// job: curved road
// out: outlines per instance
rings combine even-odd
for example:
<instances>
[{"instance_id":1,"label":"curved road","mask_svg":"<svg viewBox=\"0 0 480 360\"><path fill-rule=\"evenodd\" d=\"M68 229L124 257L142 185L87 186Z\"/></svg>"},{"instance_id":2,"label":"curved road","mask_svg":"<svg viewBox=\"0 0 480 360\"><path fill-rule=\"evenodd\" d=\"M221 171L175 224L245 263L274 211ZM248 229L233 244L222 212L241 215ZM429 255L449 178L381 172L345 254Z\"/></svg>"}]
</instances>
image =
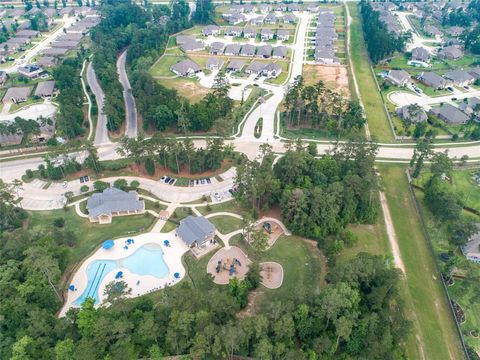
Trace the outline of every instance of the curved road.
<instances>
[{"instance_id":1,"label":"curved road","mask_svg":"<svg viewBox=\"0 0 480 360\"><path fill-rule=\"evenodd\" d=\"M94 145L97 146L108 144L112 143L111 142L108 136L107 123L107 116L103 113L104 101L105 95L99 83L93 68L92 62L90 62L87 67L87 71L86 75L88 84L93 93L94 93L97 105L98 113L95 135Z\"/></svg>"},{"instance_id":2,"label":"curved road","mask_svg":"<svg viewBox=\"0 0 480 360\"><path fill-rule=\"evenodd\" d=\"M123 95L125 104L126 114L126 128L125 135L132 138L136 138L138 133L137 124L137 112L136 107L135 100L132 94L130 83L126 71L126 59L127 49L118 57L117 64L117 71L119 75L119 80L122 85L123 89Z\"/></svg>"}]
</instances>

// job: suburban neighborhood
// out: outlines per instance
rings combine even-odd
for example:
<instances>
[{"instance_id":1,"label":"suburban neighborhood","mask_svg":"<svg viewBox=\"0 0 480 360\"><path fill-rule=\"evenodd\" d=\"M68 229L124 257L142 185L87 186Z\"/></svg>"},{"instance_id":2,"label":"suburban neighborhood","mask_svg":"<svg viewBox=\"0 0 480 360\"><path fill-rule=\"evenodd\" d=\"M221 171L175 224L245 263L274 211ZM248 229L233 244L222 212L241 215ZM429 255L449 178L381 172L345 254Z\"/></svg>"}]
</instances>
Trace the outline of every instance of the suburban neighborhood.
<instances>
[{"instance_id":1,"label":"suburban neighborhood","mask_svg":"<svg viewBox=\"0 0 480 360\"><path fill-rule=\"evenodd\" d=\"M9 359L421 359L480 359L480 0L416 1L359 1L65 0L0 0L0 304L0 359Z\"/></svg>"}]
</instances>

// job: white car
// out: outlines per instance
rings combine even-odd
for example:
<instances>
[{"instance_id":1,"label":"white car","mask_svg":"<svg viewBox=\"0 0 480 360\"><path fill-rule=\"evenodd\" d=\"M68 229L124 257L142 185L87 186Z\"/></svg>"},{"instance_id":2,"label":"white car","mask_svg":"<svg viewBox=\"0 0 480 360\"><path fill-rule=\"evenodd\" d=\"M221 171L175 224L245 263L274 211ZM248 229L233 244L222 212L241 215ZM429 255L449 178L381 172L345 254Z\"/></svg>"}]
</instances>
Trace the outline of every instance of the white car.
<instances>
[{"instance_id":1,"label":"white car","mask_svg":"<svg viewBox=\"0 0 480 360\"><path fill-rule=\"evenodd\" d=\"M222 198L221 197L219 193L215 193L214 196L217 201L221 201Z\"/></svg>"}]
</instances>

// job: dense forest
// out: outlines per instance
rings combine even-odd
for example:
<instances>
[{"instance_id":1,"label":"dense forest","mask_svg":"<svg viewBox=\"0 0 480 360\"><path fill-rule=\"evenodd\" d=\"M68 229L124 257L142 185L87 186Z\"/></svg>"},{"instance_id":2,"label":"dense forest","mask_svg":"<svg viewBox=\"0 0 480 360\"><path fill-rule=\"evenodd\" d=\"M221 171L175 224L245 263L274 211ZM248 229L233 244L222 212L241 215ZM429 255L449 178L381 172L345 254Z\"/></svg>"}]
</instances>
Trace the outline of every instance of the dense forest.
<instances>
[{"instance_id":1,"label":"dense forest","mask_svg":"<svg viewBox=\"0 0 480 360\"><path fill-rule=\"evenodd\" d=\"M253 211L253 217L272 206L279 205L286 225L293 233L317 240L326 252L335 252L337 247L343 248L344 242L349 242L347 238L339 242L330 235L344 235L344 228L351 223L372 223L378 214L377 179L373 166L377 148L369 143L348 144L336 147L332 153L317 159L317 148L315 142L305 146L299 141L295 144L290 144L284 156L279 159L273 167L274 155L268 145L262 146L263 160L246 161L237 168L236 187L237 191L236 196L245 207Z\"/></svg>"},{"instance_id":2,"label":"dense forest","mask_svg":"<svg viewBox=\"0 0 480 360\"><path fill-rule=\"evenodd\" d=\"M384 59L398 51L403 51L405 44L405 39L396 35L393 33L389 32L386 26L379 18L378 12L374 10L369 2L362 0L360 3L362 22L362 26L366 45L370 58L374 64Z\"/></svg>"},{"instance_id":3,"label":"dense forest","mask_svg":"<svg viewBox=\"0 0 480 360\"><path fill-rule=\"evenodd\" d=\"M310 127L315 129L322 130L333 136L339 136L353 133L363 128L365 121L362 109L358 101L353 101L349 100L337 92L330 89L321 81L314 85L305 85L304 80L302 76L298 76L293 83L289 87L285 99L285 109L283 116L289 127Z\"/></svg>"}]
</instances>

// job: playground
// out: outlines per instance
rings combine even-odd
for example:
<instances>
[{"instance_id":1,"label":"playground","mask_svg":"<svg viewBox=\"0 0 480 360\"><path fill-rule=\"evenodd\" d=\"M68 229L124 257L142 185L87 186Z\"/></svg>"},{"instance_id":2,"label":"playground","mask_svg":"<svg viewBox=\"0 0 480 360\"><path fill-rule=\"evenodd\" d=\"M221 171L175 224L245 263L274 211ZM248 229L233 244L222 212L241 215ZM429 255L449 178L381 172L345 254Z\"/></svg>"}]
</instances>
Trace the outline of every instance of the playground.
<instances>
[{"instance_id":1,"label":"playground","mask_svg":"<svg viewBox=\"0 0 480 360\"><path fill-rule=\"evenodd\" d=\"M255 226L256 230L262 229L268 236L268 244L267 248L271 248L275 243L280 236L284 234L289 235L288 231L286 229L282 223L278 220L273 218L262 218Z\"/></svg>"},{"instance_id":2,"label":"playground","mask_svg":"<svg viewBox=\"0 0 480 360\"><path fill-rule=\"evenodd\" d=\"M261 269L260 274L262 278L262 285L269 289L276 289L282 286L283 280L283 267L279 263L275 262L264 262L259 265Z\"/></svg>"},{"instance_id":3,"label":"playground","mask_svg":"<svg viewBox=\"0 0 480 360\"><path fill-rule=\"evenodd\" d=\"M213 255L207 265L207 272L214 277L214 283L222 285L223 284L227 284L232 277L235 277L240 280L244 279L248 271L251 261L241 249L235 246L227 248L223 248Z\"/></svg>"}]
</instances>

